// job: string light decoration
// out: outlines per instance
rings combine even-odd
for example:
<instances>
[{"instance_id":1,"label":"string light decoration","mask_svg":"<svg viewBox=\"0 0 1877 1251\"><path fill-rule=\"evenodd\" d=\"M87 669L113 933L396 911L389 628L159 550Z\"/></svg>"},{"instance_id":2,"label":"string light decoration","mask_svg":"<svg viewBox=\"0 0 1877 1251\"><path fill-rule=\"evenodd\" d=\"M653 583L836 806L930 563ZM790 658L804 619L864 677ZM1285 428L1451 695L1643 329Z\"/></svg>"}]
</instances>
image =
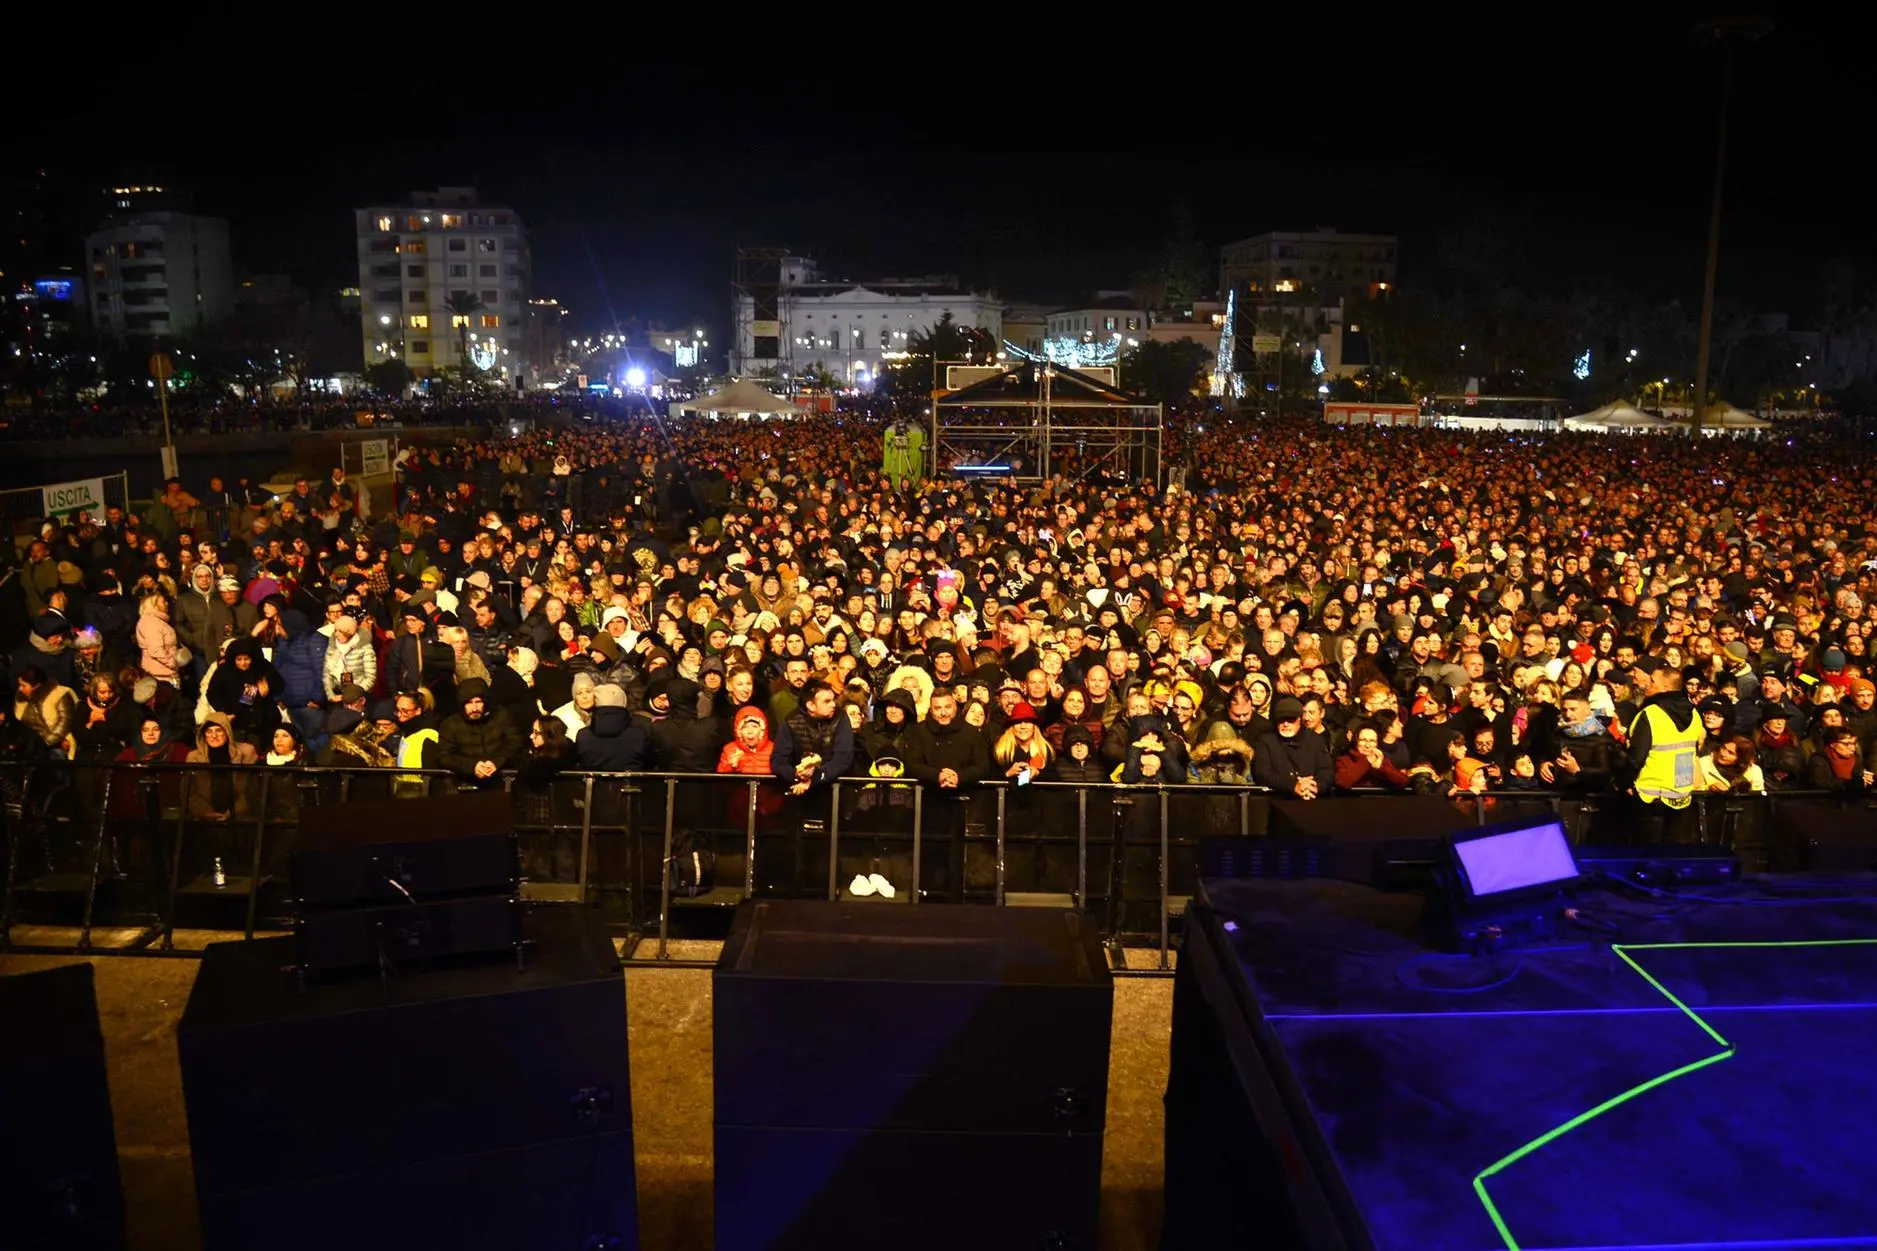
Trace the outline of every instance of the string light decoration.
<instances>
[{"instance_id":1,"label":"string light decoration","mask_svg":"<svg viewBox=\"0 0 1877 1251\"><path fill-rule=\"evenodd\" d=\"M1573 376L1580 381L1588 379L1591 372L1591 351L1587 348L1575 361L1573 367Z\"/></svg>"},{"instance_id":2,"label":"string light decoration","mask_svg":"<svg viewBox=\"0 0 1877 1251\"><path fill-rule=\"evenodd\" d=\"M1103 367L1116 365L1122 344L1119 339L1088 341L1067 337L1044 339L1041 353L1032 352L1005 340L1004 347L1006 354L1013 358L1033 363L1049 363L1071 368Z\"/></svg>"},{"instance_id":3,"label":"string light decoration","mask_svg":"<svg viewBox=\"0 0 1877 1251\"><path fill-rule=\"evenodd\" d=\"M1244 377L1232 368L1236 358L1236 316L1235 291L1229 291L1214 369L1210 377L1210 395L1221 398L1229 393L1233 398L1241 398L1245 395Z\"/></svg>"},{"instance_id":4,"label":"string light decoration","mask_svg":"<svg viewBox=\"0 0 1877 1251\"><path fill-rule=\"evenodd\" d=\"M1321 348L1315 349L1311 365L1311 373L1320 378L1326 371Z\"/></svg>"}]
</instances>

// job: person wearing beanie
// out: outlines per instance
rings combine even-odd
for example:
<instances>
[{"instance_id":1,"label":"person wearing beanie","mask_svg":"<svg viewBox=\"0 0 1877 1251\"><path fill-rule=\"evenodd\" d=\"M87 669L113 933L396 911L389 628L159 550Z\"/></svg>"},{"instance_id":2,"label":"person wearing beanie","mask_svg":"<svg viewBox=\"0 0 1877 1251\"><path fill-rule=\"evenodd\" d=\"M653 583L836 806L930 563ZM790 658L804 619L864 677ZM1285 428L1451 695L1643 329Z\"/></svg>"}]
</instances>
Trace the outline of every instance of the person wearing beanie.
<instances>
[{"instance_id":1,"label":"person wearing beanie","mask_svg":"<svg viewBox=\"0 0 1877 1251\"><path fill-rule=\"evenodd\" d=\"M717 763L722 736L718 721L699 716L702 689L696 681L680 676L663 679L667 713L650 726L649 739L655 769L674 772L712 772Z\"/></svg>"},{"instance_id":2,"label":"person wearing beanie","mask_svg":"<svg viewBox=\"0 0 1877 1251\"><path fill-rule=\"evenodd\" d=\"M574 738L575 759L580 769L598 772L626 772L646 769L650 764L649 740L646 728L631 716L625 690L615 683L595 683L590 692L593 704L590 718Z\"/></svg>"},{"instance_id":3,"label":"person wearing beanie","mask_svg":"<svg viewBox=\"0 0 1877 1251\"><path fill-rule=\"evenodd\" d=\"M1858 733L1860 742L1868 756L1873 739L1877 739L1877 684L1866 678L1857 678L1851 682L1844 706L1846 724Z\"/></svg>"},{"instance_id":4,"label":"person wearing beanie","mask_svg":"<svg viewBox=\"0 0 1877 1251\"><path fill-rule=\"evenodd\" d=\"M438 731L438 764L456 774L460 784L480 788L501 786L500 772L521 756L525 742L512 719L490 706L488 682L478 676L461 680L456 686L457 712L443 721Z\"/></svg>"}]
</instances>

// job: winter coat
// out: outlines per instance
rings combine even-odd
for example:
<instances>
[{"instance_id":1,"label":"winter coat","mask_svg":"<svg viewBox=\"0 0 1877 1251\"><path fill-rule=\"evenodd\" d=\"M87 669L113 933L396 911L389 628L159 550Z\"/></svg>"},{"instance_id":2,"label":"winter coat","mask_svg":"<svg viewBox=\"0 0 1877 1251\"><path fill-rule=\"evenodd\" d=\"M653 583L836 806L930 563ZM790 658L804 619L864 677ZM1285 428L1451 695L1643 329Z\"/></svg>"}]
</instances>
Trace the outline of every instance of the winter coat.
<instances>
[{"instance_id":1,"label":"winter coat","mask_svg":"<svg viewBox=\"0 0 1877 1251\"><path fill-rule=\"evenodd\" d=\"M908 750L905 759L908 774L926 786L937 787L941 770L952 769L958 776L960 790L976 785L991 772L990 746L983 733L964 722L962 716L956 716L950 725L940 726L930 721L922 722L909 733L906 741Z\"/></svg>"},{"instance_id":2,"label":"winter coat","mask_svg":"<svg viewBox=\"0 0 1877 1251\"><path fill-rule=\"evenodd\" d=\"M1307 776L1316 779L1319 797L1328 796L1335 782L1334 762L1322 736L1300 729L1296 735L1287 739L1275 730L1262 734L1255 746L1253 776L1258 784L1269 788L1282 797L1294 797L1296 780Z\"/></svg>"},{"instance_id":3,"label":"winter coat","mask_svg":"<svg viewBox=\"0 0 1877 1251\"><path fill-rule=\"evenodd\" d=\"M524 744L511 719L496 709L487 708L482 718L473 722L459 713L444 720L439 728L438 761L441 767L449 769L467 782L478 785L498 785L500 778L478 779L475 775L475 765L484 760L493 761L499 769L507 768L523 752Z\"/></svg>"},{"instance_id":4,"label":"winter coat","mask_svg":"<svg viewBox=\"0 0 1877 1251\"><path fill-rule=\"evenodd\" d=\"M334 634L325 648L323 667L324 692L328 699L337 700L341 690L348 681L354 682L368 692L375 686L377 675L376 652L367 631L363 628L354 634L349 643L341 643Z\"/></svg>"},{"instance_id":5,"label":"winter coat","mask_svg":"<svg viewBox=\"0 0 1877 1251\"><path fill-rule=\"evenodd\" d=\"M601 772L626 772L646 769L649 756L649 737L645 728L635 723L625 706L602 706L594 707L591 720L574 739L575 755L580 769Z\"/></svg>"},{"instance_id":6,"label":"winter coat","mask_svg":"<svg viewBox=\"0 0 1877 1251\"><path fill-rule=\"evenodd\" d=\"M283 685L282 700L287 707L297 709L323 703L326 697L324 677L326 655L331 636L330 626L289 635L285 644L275 649L273 662L281 677Z\"/></svg>"},{"instance_id":7,"label":"winter coat","mask_svg":"<svg viewBox=\"0 0 1877 1251\"><path fill-rule=\"evenodd\" d=\"M699 719L693 707L675 707L670 715L654 723L648 732L653 761L658 769L673 772L713 772L717 761L722 738L718 723L713 719Z\"/></svg>"},{"instance_id":8,"label":"winter coat","mask_svg":"<svg viewBox=\"0 0 1877 1251\"><path fill-rule=\"evenodd\" d=\"M150 612L139 617L135 631L135 640L141 652L141 668L149 676L163 682L173 682L178 676L177 652L179 641L177 633L167 620Z\"/></svg>"}]
</instances>

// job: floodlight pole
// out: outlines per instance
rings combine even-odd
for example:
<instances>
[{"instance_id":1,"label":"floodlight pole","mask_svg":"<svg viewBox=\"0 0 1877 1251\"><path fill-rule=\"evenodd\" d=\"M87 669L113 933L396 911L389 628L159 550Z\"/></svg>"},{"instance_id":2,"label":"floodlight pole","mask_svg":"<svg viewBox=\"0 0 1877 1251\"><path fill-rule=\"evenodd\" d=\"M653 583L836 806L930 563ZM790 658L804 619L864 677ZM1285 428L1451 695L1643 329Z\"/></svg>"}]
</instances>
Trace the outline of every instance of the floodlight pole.
<instances>
[{"instance_id":1,"label":"floodlight pole","mask_svg":"<svg viewBox=\"0 0 1877 1251\"><path fill-rule=\"evenodd\" d=\"M1722 219L1725 155L1736 43L1743 39L1759 38L1773 27L1769 19L1749 17L1730 17L1698 23L1690 34L1697 43L1720 43L1723 59L1719 117L1713 180L1694 391L1691 399L1690 438L1700 438L1706 401L1711 354L1711 335L1716 290L1719 234Z\"/></svg>"}]
</instances>

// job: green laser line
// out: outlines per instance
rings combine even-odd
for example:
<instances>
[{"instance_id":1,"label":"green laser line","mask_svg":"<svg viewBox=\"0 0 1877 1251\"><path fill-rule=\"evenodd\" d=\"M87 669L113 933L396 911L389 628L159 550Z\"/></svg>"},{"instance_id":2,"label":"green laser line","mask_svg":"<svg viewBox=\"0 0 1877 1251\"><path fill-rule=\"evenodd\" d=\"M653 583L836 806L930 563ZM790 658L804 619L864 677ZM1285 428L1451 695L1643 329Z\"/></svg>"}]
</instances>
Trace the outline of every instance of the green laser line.
<instances>
[{"instance_id":1,"label":"green laser line","mask_svg":"<svg viewBox=\"0 0 1877 1251\"><path fill-rule=\"evenodd\" d=\"M1689 1018L1721 1047L1720 1051L1644 1081L1579 1114L1511 1152L1482 1170L1473 1180L1473 1188L1508 1251L1523 1251L1486 1188L1486 1180L1590 1121L1638 1097L1679 1078L1734 1057L1736 1048L1627 953L1634 951L1682 949L1774 949L1867 946L1877 945L1877 938L1868 939L1612 944L1611 950L1652 987Z\"/></svg>"}]
</instances>

